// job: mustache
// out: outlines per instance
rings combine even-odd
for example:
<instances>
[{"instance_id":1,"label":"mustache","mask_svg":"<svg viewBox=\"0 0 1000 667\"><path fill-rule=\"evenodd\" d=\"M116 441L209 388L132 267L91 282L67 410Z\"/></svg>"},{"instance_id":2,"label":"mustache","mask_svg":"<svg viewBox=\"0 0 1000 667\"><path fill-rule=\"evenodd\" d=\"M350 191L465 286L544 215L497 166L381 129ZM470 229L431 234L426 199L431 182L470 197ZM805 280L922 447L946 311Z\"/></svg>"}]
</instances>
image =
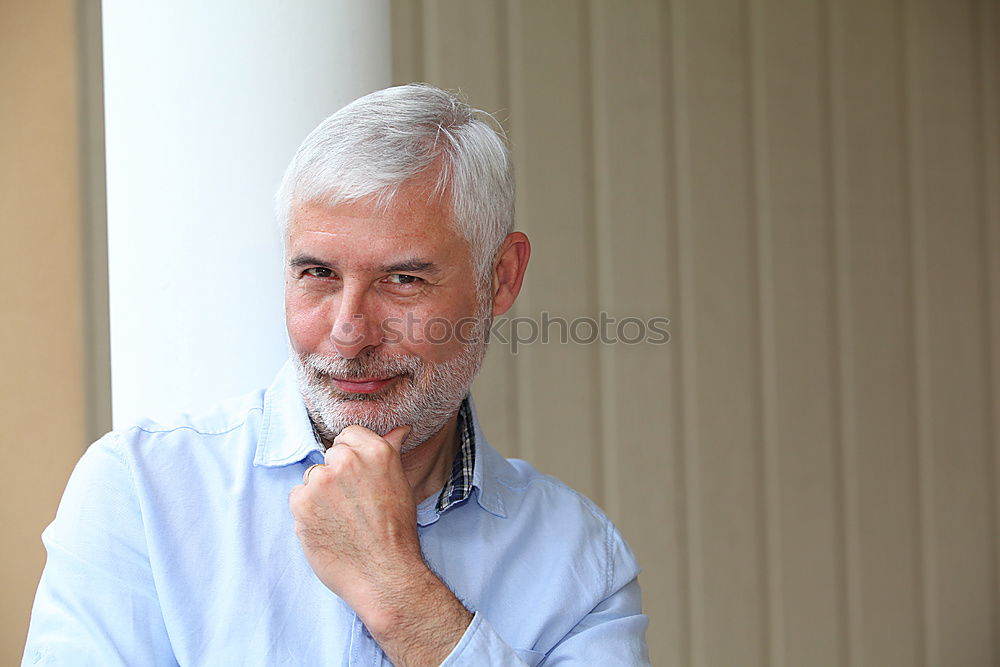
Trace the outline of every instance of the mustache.
<instances>
[{"instance_id":1,"label":"mustache","mask_svg":"<svg viewBox=\"0 0 1000 667\"><path fill-rule=\"evenodd\" d=\"M359 379L400 375L414 377L423 369L424 363L420 358L406 355L381 355L368 352L350 359L338 356L329 356L317 354L300 355L302 367L319 379L326 379L333 377L340 379Z\"/></svg>"}]
</instances>

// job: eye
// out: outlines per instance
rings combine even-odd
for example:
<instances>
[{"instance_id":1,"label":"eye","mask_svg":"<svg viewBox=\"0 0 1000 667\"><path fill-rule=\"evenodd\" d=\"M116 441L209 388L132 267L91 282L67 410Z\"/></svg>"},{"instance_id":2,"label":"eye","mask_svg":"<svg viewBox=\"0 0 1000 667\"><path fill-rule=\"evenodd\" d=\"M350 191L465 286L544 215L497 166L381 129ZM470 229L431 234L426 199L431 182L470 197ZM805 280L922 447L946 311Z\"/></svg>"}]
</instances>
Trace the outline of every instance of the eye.
<instances>
[{"instance_id":1,"label":"eye","mask_svg":"<svg viewBox=\"0 0 1000 667\"><path fill-rule=\"evenodd\" d=\"M312 267L303 271L303 274L306 275L317 278L328 278L333 277L333 270L323 267Z\"/></svg>"},{"instance_id":2,"label":"eye","mask_svg":"<svg viewBox=\"0 0 1000 667\"><path fill-rule=\"evenodd\" d=\"M421 280L420 278L410 275L404 274L391 274L385 279L390 283L394 285L404 285L413 284Z\"/></svg>"},{"instance_id":3,"label":"eye","mask_svg":"<svg viewBox=\"0 0 1000 667\"><path fill-rule=\"evenodd\" d=\"M388 292L400 296L412 296L422 293L428 283L422 278L407 274L395 273L397 274L390 274L381 279L382 286Z\"/></svg>"}]
</instances>

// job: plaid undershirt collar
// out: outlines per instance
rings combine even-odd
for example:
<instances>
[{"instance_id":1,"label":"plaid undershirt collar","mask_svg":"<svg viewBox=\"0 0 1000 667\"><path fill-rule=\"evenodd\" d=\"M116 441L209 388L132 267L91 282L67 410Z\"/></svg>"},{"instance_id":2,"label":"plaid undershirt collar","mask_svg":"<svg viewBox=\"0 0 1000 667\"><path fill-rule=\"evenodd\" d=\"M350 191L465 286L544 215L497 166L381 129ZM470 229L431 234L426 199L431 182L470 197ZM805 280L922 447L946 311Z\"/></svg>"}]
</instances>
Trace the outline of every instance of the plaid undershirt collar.
<instances>
[{"instance_id":1,"label":"plaid undershirt collar","mask_svg":"<svg viewBox=\"0 0 1000 667\"><path fill-rule=\"evenodd\" d=\"M469 497L473 486L473 474L475 466L475 437L474 426L468 397L462 403L458 413L457 430L459 445L453 462L451 476L443 487L436 504L436 509L440 514L453 505L463 501Z\"/></svg>"}]
</instances>

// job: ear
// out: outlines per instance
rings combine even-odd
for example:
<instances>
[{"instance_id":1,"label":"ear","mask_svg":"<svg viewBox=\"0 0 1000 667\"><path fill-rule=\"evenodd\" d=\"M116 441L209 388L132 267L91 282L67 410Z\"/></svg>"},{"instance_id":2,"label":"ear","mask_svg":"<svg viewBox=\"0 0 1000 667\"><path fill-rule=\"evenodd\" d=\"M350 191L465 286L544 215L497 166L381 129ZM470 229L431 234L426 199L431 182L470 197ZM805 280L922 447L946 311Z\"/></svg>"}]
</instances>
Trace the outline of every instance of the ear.
<instances>
[{"instance_id":1,"label":"ear","mask_svg":"<svg viewBox=\"0 0 1000 667\"><path fill-rule=\"evenodd\" d=\"M513 232L506 237L495 259L492 274L493 312L494 317L503 314L512 306L520 291L530 254L530 244L526 235L520 232Z\"/></svg>"}]
</instances>

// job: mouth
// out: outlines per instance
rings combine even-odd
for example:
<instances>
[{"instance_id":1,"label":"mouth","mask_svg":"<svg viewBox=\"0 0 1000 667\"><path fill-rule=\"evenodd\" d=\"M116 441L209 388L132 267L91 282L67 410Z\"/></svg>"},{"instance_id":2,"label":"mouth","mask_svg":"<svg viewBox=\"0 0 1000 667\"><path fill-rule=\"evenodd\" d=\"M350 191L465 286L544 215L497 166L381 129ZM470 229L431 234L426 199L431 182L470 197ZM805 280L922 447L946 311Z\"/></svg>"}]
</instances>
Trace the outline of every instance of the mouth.
<instances>
[{"instance_id":1,"label":"mouth","mask_svg":"<svg viewBox=\"0 0 1000 667\"><path fill-rule=\"evenodd\" d=\"M354 394L373 394L386 388L396 381L401 376L391 376L384 378L355 378L349 379L331 378L334 385L343 392Z\"/></svg>"}]
</instances>

